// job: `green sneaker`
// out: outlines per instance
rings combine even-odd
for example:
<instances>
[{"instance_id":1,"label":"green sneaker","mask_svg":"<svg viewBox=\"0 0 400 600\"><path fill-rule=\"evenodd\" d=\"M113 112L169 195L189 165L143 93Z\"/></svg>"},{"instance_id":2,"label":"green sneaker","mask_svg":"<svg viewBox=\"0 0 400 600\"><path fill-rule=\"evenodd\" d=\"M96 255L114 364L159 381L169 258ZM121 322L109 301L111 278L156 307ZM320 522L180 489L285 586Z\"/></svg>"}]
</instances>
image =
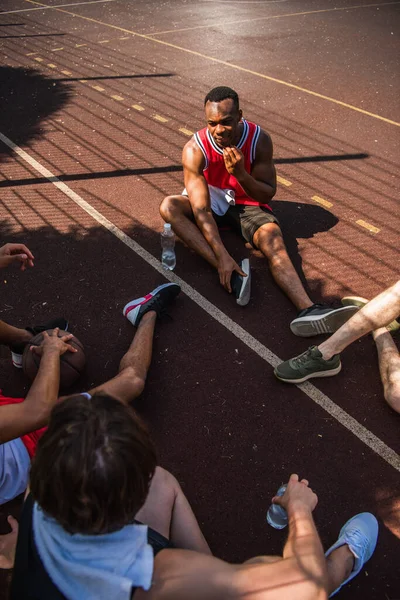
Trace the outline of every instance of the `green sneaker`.
<instances>
[{"instance_id":1,"label":"green sneaker","mask_svg":"<svg viewBox=\"0 0 400 600\"><path fill-rule=\"evenodd\" d=\"M333 376L339 373L341 369L340 354L334 355L330 360L324 360L317 346L311 346L308 350L298 356L293 358L278 365L274 371L275 376L282 381L292 383L301 383L313 377L326 377Z\"/></svg>"},{"instance_id":2,"label":"green sneaker","mask_svg":"<svg viewBox=\"0 0 400 600\"><path fill-rule=\"evenodd\" d=\"M367 304L368 300L362 297L353 296L350 296L342 298L341 302L343 306L357 306L361 308ZM386 326L386 328L389 332L394 333L400 329L400 323L397 318Z\"/></svg>"}]
</instances>

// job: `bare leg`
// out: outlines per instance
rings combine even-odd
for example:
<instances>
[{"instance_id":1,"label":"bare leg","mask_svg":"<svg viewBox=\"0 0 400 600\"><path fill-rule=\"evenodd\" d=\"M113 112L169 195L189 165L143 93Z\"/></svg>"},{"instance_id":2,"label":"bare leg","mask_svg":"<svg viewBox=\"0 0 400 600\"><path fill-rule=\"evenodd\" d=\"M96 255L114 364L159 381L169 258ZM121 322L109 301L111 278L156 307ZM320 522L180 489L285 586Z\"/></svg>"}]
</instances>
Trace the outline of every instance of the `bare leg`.
<instances>
[{"instance_id":1,"label":"bare leg","mask_svg":"<svg viewBox=\"0 0 400 600\"><path fill-rule=\"evenodd\" d=\"M28 342L32 337L31 333L24 329L17 328L6 323L0 320L0 344L8 345L13 345L22 344Z\"/></svg>"},{"instance_id":2,"label":"bare leg","mask_svg":"<svg viewBox=\"0 0 400 600\"><path fill-rule=\"evenodd\" d=\"M329 338L320 345L318 347L324 359L329 360L332 356L341 352L350 344L364 335L372 331L387 325L399 316L400 312L400 281L395 284L374 298L363 307L355 314Z\"/></svg>"},{"instance_id":3,"label":"bare leg","mask_svg":"<svg viewBox=\"0 0 400 600\"><path fill-rule=\"evenodd\" d=\"M192 550L211 555L211 551L201 531L195 516L176 478L161 467L157 467L156 471L151 483L150 490L144 505L136 515L136 519L147 525L170 540L178 548Z\"/></svg>"},{"instance_id":4,"label":"bare leg","mask_svg":"<svg viewBox=\"0 0 400 600\"><path fill-rule=\"evenodd\" d=\"M193 215L189 200L186 196L167 196L161 204L160 209L161 215L166 222L171 223L174 232L191 248L199 255L203 257L208 263L217 269L217 261L214 253L199 229L192 219Z\"/></svg>"},{"instance_id":5,"label":"bare leg","mask_svg":"<svg viewBox=\"0 0 400 600\"><path fill-rule=\"evenodd\" d=\"M255 233L253 237L254 245L265 255L268 260L270 269L276 283L285 293L299 311L314 305L312 301L306 292L300 279L288 255L279 226L274 223L269 223L260 227Z\"/></svg>"},{"instance_id":6,"label":"bare leg","mask_svg":"<svg viewBox=\"0 0 400 600\"><path fill-rule=\"evenodd\" d=\"M346 544L334 550L326 559L326 563L328 574L328 593L329 595L339 587L350 575L354 566L354 557L347 544Z\"/></svg>"},{"instance_id":7,"label":"bare leg","mask_svg":"<svg viewBox=\"0 0 400 600\"><path fill-rule=\"evenodd\" d=\"M400 414L400 355L390 333L383 327L374 331L373 335L377 348L380 372L384 390L384 396L389 405Z\"/></svg>"},{"instance_id":8,"label":"bare leg","mask_svg":"<svg viewBox=\"0 0 400 600\"><path fill-rule=\"evenodd\" d=\"M118 375L107 382L93 389L88 392L92 395L97 392L102 392L110 395L125 403L129 403L139 396L143 391L148 371L151 361L154 331L157 315L155 311L150 311L142 317L132 342L127 352L123 357L120 363Z\"/></svg>"}]
</instances>

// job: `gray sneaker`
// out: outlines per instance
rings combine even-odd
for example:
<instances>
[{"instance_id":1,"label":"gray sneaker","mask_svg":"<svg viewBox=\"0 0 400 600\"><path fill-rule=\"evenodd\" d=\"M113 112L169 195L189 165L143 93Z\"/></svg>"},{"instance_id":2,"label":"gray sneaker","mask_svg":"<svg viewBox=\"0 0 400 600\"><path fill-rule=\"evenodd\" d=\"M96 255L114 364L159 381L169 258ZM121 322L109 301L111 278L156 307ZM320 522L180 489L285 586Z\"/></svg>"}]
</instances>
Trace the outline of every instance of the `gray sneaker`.
<instances>
[{"instance_id":1,"label":"gray sneaker","mask_svg":"<svg viewBox=\"0 0 400 600\"><path fill-rule=\"evenodd\" d=\"M341 369L340 354L334 355L330 360L324 360L317 346L311 346L308 350L296 357L282 363L275 368L274 373L277 378L282 381L296 384L301 383L313 377L326 377L333 376L339 373Z\"/></svg>"},{"instance_id":2,"label":"gray sneaker","mask_svg":"<svg viewBox=\"0 0 400 600\"><path fill-rule=\"evenodd\" d=\"M335 308L319 304L315 304L306 309L302 310L294 320L290 324L291 331L296 335L302 337L308 337L326 333L333 333L338 329L354 314L359 310L358 306L351 305Z\"/></svg>"}]
</instances>

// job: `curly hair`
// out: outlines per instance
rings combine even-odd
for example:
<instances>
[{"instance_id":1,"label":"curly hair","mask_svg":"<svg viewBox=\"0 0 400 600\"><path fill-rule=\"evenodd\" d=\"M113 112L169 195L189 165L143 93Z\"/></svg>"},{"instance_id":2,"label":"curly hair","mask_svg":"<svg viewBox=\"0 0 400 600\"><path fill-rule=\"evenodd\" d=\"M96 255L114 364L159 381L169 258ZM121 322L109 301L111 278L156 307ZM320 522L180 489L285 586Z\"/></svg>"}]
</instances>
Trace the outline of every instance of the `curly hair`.
<instances>
[{"instance_id":1,"label":"curly hair","mask_svg":"<svg viewBox=\"0 0 400 600\"><path fill-rule=\"evenodd\" d=\"M102 534L115 531L134 521L134 517L145 501L157 462L155 449L147 429L133 409L108 395L97 393L90 400L82 395L72 396L57 404L52 412L48 428L40 441L31 469L30 487L34 499L43 510L70 533L91 534Z\"/></svg>"},{"instance_id":2,"label":"curly hair","mask_svg":"<svg viewBox=\"0 0 400 600\"><path fill-rule=\"evenodd\" d=\"M204 105L206 105L208 101L213 102L220 102L226 99L232 99L234 105L237 110L239 109L239 99L238 95L232 88L224 86L218 86L209 91L204 100Z\"/></svg>"}]
</instances>

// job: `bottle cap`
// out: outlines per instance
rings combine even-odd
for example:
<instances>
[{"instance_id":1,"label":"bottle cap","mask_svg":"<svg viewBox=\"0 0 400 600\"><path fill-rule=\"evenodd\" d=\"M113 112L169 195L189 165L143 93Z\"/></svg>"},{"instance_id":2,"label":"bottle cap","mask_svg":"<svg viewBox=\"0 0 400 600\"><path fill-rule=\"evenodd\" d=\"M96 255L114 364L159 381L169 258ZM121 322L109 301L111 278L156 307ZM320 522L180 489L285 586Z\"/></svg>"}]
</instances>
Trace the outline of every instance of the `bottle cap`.
<instances>
[{"instance_id":1,"label":"bottle cap","mask_svg":"<svg viewBox=\"0 0 400 600\"><path fill-rule=\"evenodd\" d=\"M171 224L169 223L165 223L164 226L164 230L170 230L171 228Z\"/></svg>"}]
</instances>

